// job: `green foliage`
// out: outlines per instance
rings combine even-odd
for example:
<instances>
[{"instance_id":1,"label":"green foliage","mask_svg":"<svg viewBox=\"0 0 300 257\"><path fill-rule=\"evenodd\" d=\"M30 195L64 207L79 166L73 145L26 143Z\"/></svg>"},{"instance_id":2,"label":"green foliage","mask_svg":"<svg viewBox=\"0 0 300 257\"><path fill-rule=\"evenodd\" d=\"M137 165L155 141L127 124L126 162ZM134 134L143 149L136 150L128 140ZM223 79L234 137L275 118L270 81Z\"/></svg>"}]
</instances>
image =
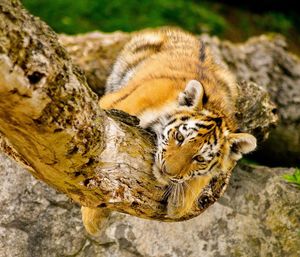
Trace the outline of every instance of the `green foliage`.
<instances>
[{"instance_id":1,"label":"green foliage","mask_svg":"<svg viewBox=\"0 0 300 257\"><path fill-rule=\"evenodd\" d=\"M57 32L63 32L71 34L85 32L98 29L109 32L117 30L130 31L138 30L143 28L170 25L178 26L195 33L208 32L220 35L227 25L225 19L220 15L211 10L208 4L201 1L197 3L193 1L177 0L120 0L116 1L106 0L22 0L25 7L31 11L34 15L39 16L45 21Z\"/></svg>"},{"instance_id":2,"label":"green foliage","mask_svg":"<svg viewBox=\"0 0 300 257\"><path fill-rule=\"evenodd\" d=\"M98 30L109 32L120 30L129 32L147 28L163 26L178 26L193 33L198 34L205 32L237 42L246 40L248 37L268 32L277 32L281 33L287 37L293 50L300 54L300 19L297 13L284 14L279 11L257 12L252 12L246 9L232 5L226 5L226 1L207 0L110 0L21 0L26 8L33 14L40 17L58 33L76 34Z\"/></svg>"},{"instance_id":3,"label":"green foliage","mask_svg":"<svg viewBox=\"0 0 300 257\"><path fill-rule=\"evenodd\" d=\"M298 168L296 168L295 172L292 174L287 174L283 175L283 177L286 181L294 184L298 186L300 190L300 169Z\"/></svg>"},{"instance_id":4,"label":"green foliage","mask_svg":"<svg viewBox=\"0 0 300 257\"><path fill-rule=\"evenodd\" d=\"M239 159L239 163L243 165L256 166L260 164L256 161L252 159L247 157L243 157L240 161Z\"/></svg>"},{"instance_id":5,"label":"green foliage","mask_svg":"<svg viewBox=\"0 0 300 257\"><path fill-rule=\"evenodd\" d=\"M267 13L261 16L257 17L256 22L256 26L262 27L264 29L268 31L278 32L281 33L285 34L286 33L293 27L293 23L291 19L287 16L283 14L275 12L273 13Z\"/></svg>"}]
</instances>

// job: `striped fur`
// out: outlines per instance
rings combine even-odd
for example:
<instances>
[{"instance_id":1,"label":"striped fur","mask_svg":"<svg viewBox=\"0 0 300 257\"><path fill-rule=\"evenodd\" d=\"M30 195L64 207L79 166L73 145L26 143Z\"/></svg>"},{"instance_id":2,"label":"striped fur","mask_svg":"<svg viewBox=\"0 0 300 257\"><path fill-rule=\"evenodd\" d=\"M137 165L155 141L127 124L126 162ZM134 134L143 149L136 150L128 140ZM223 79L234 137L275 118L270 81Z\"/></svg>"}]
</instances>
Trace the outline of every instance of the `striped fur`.
<instances>
[{"instance_id":1,"label":"striped fur","mask_svg":"<svg viewBox=\"0 0 300 257\"><path fill-rule=\"evenodd\" d=\"M195 203L199 195L209 183L212 177L219 172L225 172L233 168L242 154L252 151L256 146L256 141L254 137L245 133L235 133L236 127L236 122L234 118L237 90L234 78L229 72L215 64L208 48L194 36L177 29L162 29L139 33L126 45L118 58L107 81L106 95L100 99L99 105L105 109L118 109L139 117L141 126L145 128L151 127L157 134L157 150L153 172L158 181L167 186L166 197L168 197L168 216L173 217L181 217L188 213Z\"/></svg>"}]
</instances>

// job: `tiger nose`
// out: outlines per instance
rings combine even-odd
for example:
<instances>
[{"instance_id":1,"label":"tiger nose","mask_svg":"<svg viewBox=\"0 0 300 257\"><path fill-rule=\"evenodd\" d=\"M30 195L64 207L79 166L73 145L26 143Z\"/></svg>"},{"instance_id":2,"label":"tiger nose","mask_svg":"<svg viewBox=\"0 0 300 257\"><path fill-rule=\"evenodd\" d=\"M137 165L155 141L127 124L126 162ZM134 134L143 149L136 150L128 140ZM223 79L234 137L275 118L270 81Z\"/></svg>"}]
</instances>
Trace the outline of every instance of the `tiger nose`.
<instances>
[{"instance_id":1,"label":"tiger nose","mask_svg":"<svg viewBox=\"0 0 300 257\"><path fill-rule=\"evenodd\" d=\"M163 173L167 175L172 176L173 175L171 171L171 170L164 166L163 169Z\"/></svg>"},{"instance_id":2,"label":"tiger nose","mask_svg":"<svg viewBox=\"0 0 300 257\"><path fill-rule=\"evenodd\" d=\"M171 177L175 177L176 175L176 174L172 168L164 167L163 172L167 175Z\"/></svg>"},{"instance_id":3,"label":"tiger nose","mask_svg":"<svg viewBox=\"0 0 300 257\"><path fill-rule=\"evenodd\" d=\"M183 180L183 175L182 175L183 173L181 172L175 173L170 170L166 168L165 167L164 172L165 174L172 178L181 180L182 178Z\"/></svg>"}]
</instances>

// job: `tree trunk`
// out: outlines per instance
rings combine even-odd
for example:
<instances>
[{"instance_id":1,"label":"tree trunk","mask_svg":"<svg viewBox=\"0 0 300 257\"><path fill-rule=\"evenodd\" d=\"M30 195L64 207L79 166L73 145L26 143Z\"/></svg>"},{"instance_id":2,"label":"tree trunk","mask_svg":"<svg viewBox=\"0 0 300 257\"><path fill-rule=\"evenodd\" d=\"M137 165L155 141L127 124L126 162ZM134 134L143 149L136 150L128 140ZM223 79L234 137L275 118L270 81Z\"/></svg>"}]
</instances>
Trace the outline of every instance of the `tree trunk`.
<instances>
[{"instance_id":1,"label":"tree trunk","mask_svg":"<svg viewBox=\"0 0 300 257\"><path fill-rule=\"evenodd\" d=\"M168 221L172 220L166 216L166 208L162 198L164 190L153 177L151 171L155 149L153 135L139 128L137 119L121 112L116 111L106 112L100 109L97 103L98 99L89 87L83 74L72 62L67 52L60 46L56 35L47 25L24 10L19 1L2 0L0 4L0 129L1 135L0 146L4 152L25 166L35 177L62 192L81 205L93 208L102 208L107 211L118 211L145 218ZM211 183L211 187L200 196L198 206L180 220L187 219L198 215L219 198L225 188L231 174L221 174ZM259 115L266 115L263 125L265 129L277 119L272 112L273 106L268 99L265 91L254 85L261 94L250 105L242 104L243 108L257 109ZM241 126L246 130L255 131L255 127L248 126L241 121ZM246 115L247 109L241 109ZM256 127L263 126L260 122Z\"/></svg>"}]
</instances>

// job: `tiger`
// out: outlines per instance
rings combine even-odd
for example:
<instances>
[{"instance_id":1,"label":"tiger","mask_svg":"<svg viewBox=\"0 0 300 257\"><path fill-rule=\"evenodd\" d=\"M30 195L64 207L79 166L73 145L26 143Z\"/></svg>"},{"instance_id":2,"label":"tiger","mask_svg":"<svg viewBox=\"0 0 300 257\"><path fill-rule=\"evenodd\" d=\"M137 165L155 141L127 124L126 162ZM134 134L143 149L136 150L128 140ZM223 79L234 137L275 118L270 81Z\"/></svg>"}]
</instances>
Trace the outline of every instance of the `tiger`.
<instances>
[{"instance_id":1,"label":"tiger","mask_svg":"<svg viewBox=\"0 0 300 257\"><path fill-rule=\"evenodd\" d=\"M166 187L167 203L167 215L171 218L177 219L184 216L191 210L202 191L209 183L213 176L220 172L232 170L242 155L253 151L256 147L256 139L252 134L237 132L237 122L235 118L235 105L238 94L237 84L234 75L229 71L215 62L208 46L191 34L180 29L168 28L162 29L148 30L138 33L126 44L118 57L106 82L106 94L99 100L99 104L102 109L117 109L138 117L142 128L151 129L156 135L157 148L152 171L157 183Z\"/></svg>"}]
</instances>

